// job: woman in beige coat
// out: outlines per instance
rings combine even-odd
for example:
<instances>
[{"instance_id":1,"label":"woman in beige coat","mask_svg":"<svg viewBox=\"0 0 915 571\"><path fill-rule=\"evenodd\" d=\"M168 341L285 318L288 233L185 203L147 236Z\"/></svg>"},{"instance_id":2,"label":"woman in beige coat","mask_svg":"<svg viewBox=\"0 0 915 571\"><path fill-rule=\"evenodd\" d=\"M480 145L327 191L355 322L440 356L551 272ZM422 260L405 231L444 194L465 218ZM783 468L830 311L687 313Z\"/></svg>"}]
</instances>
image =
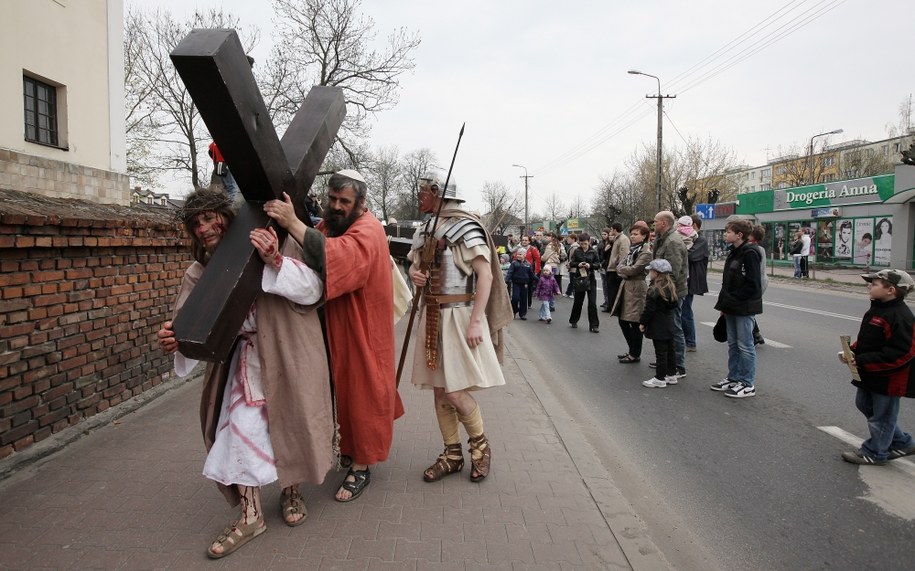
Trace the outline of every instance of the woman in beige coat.
<instances>
[{"instance_id":1,"label":"woman in beige coat","mask_svg":"<svg viewBox=\"0 0 915 571\"><path fill-rule=\"evenodd\" d=\"M628 346L628 352L618 356L620 363L639 363L642 346L643 335L639 329L639 319L644 306L647 292L646 269L652 258L651 246L648 240L650 232L646 223L638 220L632 227L630 231L631 246L625 259L617 267L617 272L622 281L615 300L611 314L618 316L620 327Z\"/></svg>"}]
</instances>

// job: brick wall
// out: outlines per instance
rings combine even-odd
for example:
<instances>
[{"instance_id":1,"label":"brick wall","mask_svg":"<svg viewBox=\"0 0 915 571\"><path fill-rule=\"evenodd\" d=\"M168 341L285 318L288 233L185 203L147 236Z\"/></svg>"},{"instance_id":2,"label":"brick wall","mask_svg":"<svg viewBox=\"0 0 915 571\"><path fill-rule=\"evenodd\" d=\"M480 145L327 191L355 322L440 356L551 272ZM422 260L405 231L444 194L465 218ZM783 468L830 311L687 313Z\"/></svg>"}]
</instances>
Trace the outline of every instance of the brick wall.
<instances>
[{"instance_id":1,"label":"brick wall","mask_svg":"<svg viewBox=\"0 0 915 571\"><path fill-rule=\"evenodd\" d=\"M56 198L0 189L0 420L0 460L164 382L172 381L171 360L159 351L154 334L170 314L183 271L191 262L183 232L172 220L170 211L149 207L135 208Z\"/></svg>"},{"instance_id":2,"label":"brick wall","mask_svg":"<svg viewBox=\"0 0 915 571\"><path fill-rule=\"evenodd\" d=\"M47 196L80 199L88 201L126 205L130 202L130 190L129 178L126 174L37 156L0 147L0 188L14 188Z\"/></svg>"}]
</instances>

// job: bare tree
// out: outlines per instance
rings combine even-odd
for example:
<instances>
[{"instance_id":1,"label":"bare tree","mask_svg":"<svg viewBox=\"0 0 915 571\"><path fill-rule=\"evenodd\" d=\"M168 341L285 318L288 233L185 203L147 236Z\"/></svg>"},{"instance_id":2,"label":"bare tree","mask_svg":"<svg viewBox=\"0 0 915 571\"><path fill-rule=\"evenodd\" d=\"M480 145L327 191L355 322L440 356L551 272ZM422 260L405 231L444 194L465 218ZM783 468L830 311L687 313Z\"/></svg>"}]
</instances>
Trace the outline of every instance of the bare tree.
<instances>
[{"instance_id":1,"label":"bare tree","mask_svg":"<svg viewBox=\"0 0 915 571\"><path fill-rule=\"evenodd\" d=\"M381 215L382 220L388 220L396 206L401 200L401 166L398 148L394 146L379 147L361 173L366 177L369 188L367 199L370 208Z\"/></svg>"},{"instance_id":2,"label":"bare tree","mask_svg":"<svg viewBox=\"0 0 915 571\"><path fill-rule=\"evenodd\" d=\"M704 141L694 138L690 138L685 149L679 150L671 162L669 175L672 186L676 193L676 202L681 207L673 211L691 214L695 203L705 200L710 190L715 189L728 191L732 188L724 179L726 173L737 165L736 155L732 149L726 147L719 141L709 138ZM679 192L685 188L686 192Z\"/></svg>"},{"instance_id":3,"label":"bare tree","mask_svg":"<svg viewBox=\"0 0 915 571\"><path fill-rule=\"evenodd\" d=\"M616 171L609 177L601 177L597 191L592 201L592 215L593 223L601 227L606 227L615 222L620 222L626 228L630 227L633 222L653 216L654 201L639 188L633 182L626 174Z\"/></svg>"},{"instance_id":4,"label":"bare tree","mask_svg":"<svg viewBox=\"0 0 915 571\"><path fill-rule=\"evenodd\" d=\"M418 190L418 181L420 177L424 176L437 164L436 154L428 148L423 148L407 153L402 159L401 171L403 194L401 203L398 209L398 217L405 219L422 219L422 214L419 209Z\"/></svg>"},{"instance_id":5,"label":"bare tree","mask_svg":"<svg viewBox=\"0 0 915 571\"><path fill-rule=\"evenodd\" d=\"M152 171L162 172L175 171L189 175L191 185L196 188L209 183L210 162L205 159L210 137L190 96L170 60L169 55L176 45L194 28L239 28L239 20L230 13L215 9L204 12L196 12L188 21L178 22L168 12L156 11L151 13L130 9L125 20L125 59L129 60L125 73L125 84L128 95L128 170L141 176ZM258 33L252 29L241 29L239 35L247 51L256 45Z\"/></svg>"},{"instance_id":6,"label":"bare tree","mask_svg":"<svg viewBox=\"0 0 915 571\"><path fill-rule=\"evenodd\" d=\"M483 221L489 231L501 235L506 227L518 220L520 214L523 214L523 200L520 192L512 192L505 183L486 181L483 186L482 194L485 213L483 217Z\"/></svg>"},{"instance_id":7,"label":"bare tree","mask_svg":"<svg viewBox=\"0 0 915 571\"><path fill-rule=\"evenodd\" d=\"M566 212L566 208L556 193L551 193L545 200L545 218L551 221L557 221L562 220Z\"/></svg>"},{"instance_id":8,"label":"bare tree","mask_svg":"<svg viewBox=\"0 0 915 571\"><path fill-rule=\"evenodd\" d=\"M355 141L366 138L369 130L368 118L375 113L390 109L398 103L399 77L415 68L411 53L420 45L419 35L403 28L397 29L389 36L386 48L380 52L372 48L375 39L374 20L360 13L361 0L274 0L276 42L265 71L265 100L277 124L288 125L313 85L337 86L343 89L347 105L347 115L336 141L354 164L357 160L352 149Z\"/></svg>"}]
</instances>

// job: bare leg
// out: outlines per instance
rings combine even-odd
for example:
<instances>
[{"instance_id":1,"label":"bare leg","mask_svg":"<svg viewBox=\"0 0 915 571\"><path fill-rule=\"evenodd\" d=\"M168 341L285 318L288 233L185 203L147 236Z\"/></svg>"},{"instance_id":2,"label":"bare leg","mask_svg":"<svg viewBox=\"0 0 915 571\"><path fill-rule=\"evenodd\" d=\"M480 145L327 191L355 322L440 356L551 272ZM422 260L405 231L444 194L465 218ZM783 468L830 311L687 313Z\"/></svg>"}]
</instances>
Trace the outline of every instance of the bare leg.
<instances>
[{"instance_id":1,"label":"bare leg","mask_svg":"<svg viewBox=\"0 0 915 571\"><path fill-rule=\"evenodd\" d=\"M254 523L263 518L263 513L261 507L260 487L253 487L237 485L237 488L241 497L240 508L241 506L241 516L237 523L244 525L249 525ZM224 544L218 541L211 544L210 551L217 555L222 554L224 550Z\"/></svg>"}]
</instances>

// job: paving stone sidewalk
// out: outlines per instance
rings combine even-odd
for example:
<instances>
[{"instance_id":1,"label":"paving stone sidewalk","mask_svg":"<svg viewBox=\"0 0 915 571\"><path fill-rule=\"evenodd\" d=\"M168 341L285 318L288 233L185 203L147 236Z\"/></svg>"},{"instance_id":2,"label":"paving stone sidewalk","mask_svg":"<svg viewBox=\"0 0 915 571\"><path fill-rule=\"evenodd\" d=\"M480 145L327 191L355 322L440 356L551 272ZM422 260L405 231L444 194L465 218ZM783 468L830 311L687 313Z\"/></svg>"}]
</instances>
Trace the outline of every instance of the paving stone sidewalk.
<instances>
[{"instance_id":1,"label":"paving stone sidewalk","mask_svg":"<svg viewBox=\"0 0 915 571\"><path fill-rule=\"evenodd\" d=\"M595 464L567 421L555 422L547 412L560 410L542 384L528 381L532 369L518 344L510 344L505 366L507 386L478 393L494 452L493 471L481 484L469 482L469 463L463 472L436 483L423 483L421 474L442 449L429 392L414 388L406 377L400 389L408 413L397 422L391 459L373 469L373 481L360 499L344 505L331 498L344 473L331 472L322 487L302 486L309 513L306 523L294 529L283 524L279 510L279 491L276 483L263 491L268 531L225 560L211 561L204 555L208 544L237 515L201 472L205 456L197 419L200 379L186 382L151 403L87 435L49 457L23 469L0 484L0 568L5 569L403 569L407 570L544 569L666 569L667 565L605 473Z\"/></svg>"}]
</instances>

